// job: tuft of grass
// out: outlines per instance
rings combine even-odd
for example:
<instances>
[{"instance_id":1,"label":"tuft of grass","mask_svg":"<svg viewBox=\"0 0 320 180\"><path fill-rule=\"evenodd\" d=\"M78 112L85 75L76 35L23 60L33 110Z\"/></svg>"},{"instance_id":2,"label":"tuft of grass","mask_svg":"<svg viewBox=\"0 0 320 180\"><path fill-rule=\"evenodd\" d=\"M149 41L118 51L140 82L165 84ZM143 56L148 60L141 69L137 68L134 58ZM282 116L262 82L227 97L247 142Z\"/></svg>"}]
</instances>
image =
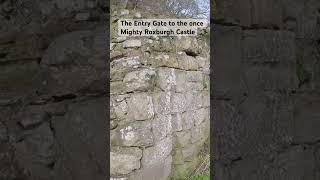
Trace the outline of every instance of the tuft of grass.
<instances>
[{"instance_id":1,"label":"tuft of grass","mask_svg":"<svg viewBox=\"0 0 320 180\"><path fill-rule=\"evenodd\" d=\"M191 180L210 180L210 177L207 175L198 175L191 177Z\"/></svg>"}]
</instances>

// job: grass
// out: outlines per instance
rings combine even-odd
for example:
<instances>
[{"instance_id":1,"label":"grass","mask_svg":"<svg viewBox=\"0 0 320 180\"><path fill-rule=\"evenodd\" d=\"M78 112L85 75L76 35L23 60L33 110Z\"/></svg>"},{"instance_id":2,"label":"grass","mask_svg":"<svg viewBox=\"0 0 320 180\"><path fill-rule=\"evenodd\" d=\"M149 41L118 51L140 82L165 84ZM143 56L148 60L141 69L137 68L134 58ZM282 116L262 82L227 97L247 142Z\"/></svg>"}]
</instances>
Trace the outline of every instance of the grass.
<instances>
[{"instance_id":1,"label":"grass","mask_svg":"<svg viewBox=\"0 0 320 180\"><path fill-rule=\"evenodd\" d=\"M210 180L210 156L209 143L209 139L205 144L203 149L202 150L199 154L199 159L200 157L201 162L188 179L189 180Z\"/></svg>"},{"instance_id":2,"label":"grass","mask_svg":"<svg viewBox=\"0 0 320 180\"><path fill-rule=\"evenodd\" d=\"M191 180L210 180L210 177L207 175L198 175L191 177Z\"/></svg>"}]
</instances>

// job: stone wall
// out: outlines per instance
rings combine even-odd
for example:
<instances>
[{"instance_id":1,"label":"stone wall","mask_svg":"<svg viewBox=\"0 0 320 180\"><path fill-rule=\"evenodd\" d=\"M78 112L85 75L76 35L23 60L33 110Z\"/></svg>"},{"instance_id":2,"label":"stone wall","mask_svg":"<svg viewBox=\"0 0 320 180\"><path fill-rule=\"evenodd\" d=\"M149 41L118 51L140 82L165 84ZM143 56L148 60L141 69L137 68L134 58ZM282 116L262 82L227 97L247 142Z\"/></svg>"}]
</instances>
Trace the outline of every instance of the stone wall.
<instances>
[{"instance_id":1,"label":"stone wall","mask_svg":"<svg viewBox=\"0 0 320 180\"><path fill-rule=\"evenodd\" d=\"M106 30L106 22L108 22L108 6L107 1L85 0L73 0L69 1L53 0L1 0L0 5L0 155L0 179L5 180L69 180L73 179L80 180L105 180L107 175L107 128L107 120L106 116L108 107L107 82L107 56L108 38Z\"/></svg>"},{"instance_id":2,"label":"stone wall","mask_svg":"<svg viewBox=\"0 0 320 180\"><path fill-rule=\"evenodd\" d=\"M111 61L110 65L111 79L111 147L110 160L111 166L111 177L138 180L166 180L172 177L179 179L191 172L199 162L198 155L209 135L209 55L208 34L203 34L196 37L147 37L129 38L117 36L117 19L122 18L152 18L155 14L124 10L112 11L112 25L113 29L111 43Z\"/></svg>"},{"instance_id":3,"label":"stone wall","mask_svg":"<svg viewBox=\"0 0 320 180\"><path fill-rule=\"evenodd\" d=\"M212 92L212 122L214 127L213 134L214 138L211 144L214 156L213 163L215 167L214 179L229 180L268 180L272 179L291 180L315 180L320 178L319 154L320 150L320 118L319 90L320 30L320 0L224 0L215 2L212 20L213 24L212 43L213 73L211 86Z\"/></svg>"}]
</instances>

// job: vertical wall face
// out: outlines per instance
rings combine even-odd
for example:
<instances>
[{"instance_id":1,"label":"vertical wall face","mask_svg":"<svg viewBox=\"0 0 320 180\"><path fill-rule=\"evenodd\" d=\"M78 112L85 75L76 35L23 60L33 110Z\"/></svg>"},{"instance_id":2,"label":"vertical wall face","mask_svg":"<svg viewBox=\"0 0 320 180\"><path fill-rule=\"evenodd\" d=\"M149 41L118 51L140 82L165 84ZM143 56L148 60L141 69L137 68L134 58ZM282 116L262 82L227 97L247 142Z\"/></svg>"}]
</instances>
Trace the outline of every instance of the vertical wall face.
<instances>
[{"instance_id":1,"label":"vertical wall face","mask_svg":"<svg viewBox=\"0 0 320 180\"><path fill-rule=\"evenodd\" d=\"M213 79L212 83L213 97L212 111L214 126L214 143L210 146L215 149L214 161L215 167L215 179L238 180L274 179L289 180L293 179L302 180L315 180L320 178L319 153L320 128L319 109L319 73L320 47L319 43L320 33L320 2L315 0L307 1L291 1L249 0L245 1L231 0L215 1L214 15L212 19L215 19L213 40Z\"/></svg>"},{"instance_id":2,"label":"vertical wall face","mask_svg":"<svg viewBox=\"0 0 320 180\"><path fill-rule=\"evenodd\" d=\"M198 155L209 135L209 56L208 35L203 34L196 37L185 37L181 38L173 37L150 37L129 38L117 36L117 18L153 18L152 14L123 10L113 12L111 28L113 28L111 44L111 99L110 103L111 111L111 154L111 176L117 178L124 178L136 180L166 180L172 177L181 177L187 175L198 163Z\"/></svg>"}]
</instances>

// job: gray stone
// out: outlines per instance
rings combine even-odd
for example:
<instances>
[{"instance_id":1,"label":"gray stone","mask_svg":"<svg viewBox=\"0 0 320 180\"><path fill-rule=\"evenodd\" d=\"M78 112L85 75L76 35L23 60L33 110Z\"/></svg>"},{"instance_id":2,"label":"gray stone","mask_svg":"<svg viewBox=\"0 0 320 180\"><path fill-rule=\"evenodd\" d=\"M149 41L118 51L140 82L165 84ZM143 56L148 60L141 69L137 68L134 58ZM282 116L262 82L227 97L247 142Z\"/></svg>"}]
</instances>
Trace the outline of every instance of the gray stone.
<instances>
[{"instance_id":1,"label":"gray stone","mask_svg":"<svg viewBox=\"0 0 320 180\"><path fill-rule=\"evenodd\" d=\"M177 132L175 133L177 137L177 140L179 144L181 147L185 147L189 145L190 142L191 144L191 132L189 131L180 131L182 132Z\"/></svg>"},{"instance_id":2,"label":"gray stone","mask_svg":"<svg viewBox=\"0 0 320 180\"><path fill-rule=\"evenodd\" d=\"M123 80L126 86L126 90L127 92L138 91L145 91L152 88L154 78L156 73L155 72L153 69L138 69L140 70L133 71L126 74Z\"/></svg>"},{"instance_id":3,"label":"gray stone","mask_svg":"<svg viewBox=\"0 0 320 180\"><path fill-rule=\"evenodd\" d=\"M176 113L180 113L186 111L187 106L187 102L186 98L187 99L185 95L181 93L174 93L172 94L171 105L171 110L170 112Z\"/></svg>"},{"instance_id":4,"label":"gray stone","mask_svg":"<svg viewBox=\"0 0 320 180\"><path fill-rule=\"evenodd\" d=\"M127 116L128 110L128 106L126 102L127 101L122 101L120 102L115 104L114 109L115 114L116 118L121 119L125 119Z\"/></svg>"},{"instance_id":5,"label":"gray stone","mask_svg":"<svg viewBox=\"0 0 320 180\"><path fill-rule=\"evenodd\" d=\"M130 176L130 179L134 179L145 180L143 179L150 180L165 180L169 179L172 171L172 163L173 161L172 156L169 156L163 160L159 161L158 163L151 166L147 166L142 169L135 172Z\"/></svg>"},{"instance_id":6,"label":"gray stone","mask_svg":"<svg viewBox=\"0 0 320 180\"><path fill-rule=\"evenodd\" d=\"M173 138L170 136L156 143L155 146L147 148L144 150L144 154L142 160L142 164L144 167L148 167L156 165L164 161L170 154L172 150Z\"/></svg>"},{"instance_id":7,"label":"gray stone","mask_svg":"<svg viewBox=\"0 0 320 180\"><path fill-rule=\"evenodd\" d=\"M173 130L178 132L183 130L183 121L181 113L175 113L177 114L172 114L173 120L172 125L173 123Z\"/></svg>"},{"instance_id":8,"label":"gray stone","mask_svg":"<svg viewBox=\"0 0 320 180\"><path fill-rule=\"evenodd\" d=\"M110 77L112 81L121 80L122 80L127 73L130 72L139 67L141 67L140 57L139 56L135 56L133 57L128 57L115 60L113 60L110 64Z\"/></svg>"},{"instance_id":9,"label":"gray stone","mask_svg":"<svg viewBox=\"0 0 320 180\"><path fill-rule=\"evenodd\" d=\"M128 15L129 14L129 10L125 10L127 9L121 11L121 15Z\"/></svg>"},{"instance_id":10,"label":"gray stone","mask_svg":"<svg viewBox=\"0 0 320 180\"><path fill-rule=\"evenodd\" d=\"M210 117L209 111L208 108L203 108L196 110L188 111L182 114L182 116L185 126L186 129L189 129L193 127L193 126L197 126L201 124L201 123L205 121L209 121Z\"/></svg>"},{"instance_id":11,"label":"gray stone","mask_svg":"<svg viewBox=\"0 0 320 180\"><path fill-rule=\"evenodd\" d=\"M199 64L198 64L196 59L194 57L185 55L179 55L181 56L177 56L177 61L178 65L177 66L178 69L191 70L198 70L199 68Z\"/></svg>"},{"instance_id":12,"label":"gray stone","mask_svg":"<svg viewBox=\"0 0 320 180\"><path fill-rule=\"evenodd\" d=\"M112 149L111 147L110 158L110 173L112 176L115 175L125 175L130 173L135 170L140 169L141 165L140 164L140 160L142 157L142 150L136 147L127 148L119 147L113 147Z\"/></svg>"},{"instance_id":13,"label":"gray stone","mask_svg":"<svg viewBox=\"0 0 320 180\"><path fill-rule=\"evenodd\" d=\"M210 128L209 119L208 120L191 129L191 142L193 143L197 143L201 144L205 142L209 136L210 132Z\"/></svg>"},{"instance_id":14,"label":"gray stone","mask_svg":"<svg viewBox=\"0 0 320 180\"><path fill-rule=\"evenodd\" d=\"M210 97L209 92L205 91L201 91L203 92L186 92L185 95L185 99L186 105L185 103L186 109L187 110L196 110L202 108L211 106L210 105Z\"/></svg>"},{"instance_id":15,"label":"gray stone","mask_svg":"<svg viewBox=\"0 0 320 180\"><path fill-rule=\"evenodd\" d=\"M140 122L135 122L124 125L119 127L111 133L111 144L117 146L134 146L145 147L152 146L154 143L154 138L151 129L152 127L151 122L138 121Z\"/></svg>"},{"instance_id":16,"label":"gray stone","mask_svg":"<svg viewBox=\"0 0 320 180\"><path fill-rule=\"evenodd\" d=\"M141 40L133 39L129 39L131 40L127 40L123 42L123 48L135 48L143 46L142 45Z\"/></svg>"},{"instance_id":17,"label":"gray stone","mask_svg":"<svg viewBox=\"0 0 320 180\"><path fill-rule=\"evenodd\" d=\"M204 89L203 75L201 71L180 71L180 70L176 72L176 92L196 91L200 91Z\"/></svg>"},{"instance_id":18,"label":"gray stone","mask_svg":"<svg viewBox=\"0 0 320 180\"><path fill-rule=\"evenodd\" d=\"M197 39L196 38L186 37L179 37L175 42L176 49L177 51L181 51L188 52L186 53L193 55L191 56L199 55L201 52L201 48Z\"/></svg>"},{"instance_id":19,"label":"gray stone","mask_svg":"<svg viewBox=\"0 0 320 180\"><path fill-rule=\"evenodd\" d=\"M171 99L172 93L170 92L156 92L158 93L154 93L152 97L153 99L154 105L154 109L155 113L160 114L170 114L171 110Z\"/></svg>"},{"instance_id":20,"label":"gray stone","mask_svg":"<svg viewBox=\"0 0 320 180\"><path fill-rule=\"evenodd\" d=\"M136 12L135 15L136 18L141 18L142 17L140 12Z\"/></svg>"},{"instance_id":21,"label":"gray stone","mask_svg":"<svg viewBox=\"0 0 320 180\"><path fill-rule=\"evenodd\" d=\"M176 78L175 69L171 68L159 68L157 72L156 82L159 87L163 90L166 91L174 90L175 88L176 82Z\"/></svg>"},{"instance_id":22,"label":"gray stone","mask_svg":"<svg viewBox=\"0 0 320 180\"><path fill-rule=\"evenodd\" d=\"M146 93L139 93L135 94L132 94L132 95L128 100L127 102L129 107L128 114L131 117L136 120L146 120L151 119L154 115L154 107L152 97L150 96Z\"/></svg>"},{"instance_id":23,"label":"gray stone","mask_svg":"<svg viewBox=\"0 0 320 180\"><path fill-rule=\"evenodd\" d=\"M198 144L191 144L187 146L182 149L182 156L184 161L194 161L196 158L201 148L200 143Z\"/></svg>"},{"instance_id":24,"label":"gray stone","mask_svg":"<svg viewBox=\"0 0 320 180\"><path fill-rule=\"evenodd\" d=\"M152 128L155 139L156 143L157 142L172 134L173 127L173 119L172 115L168 114L170 115L159 115L155 116L155 117L152 121Z\"/></svg>"}]
</instances>

